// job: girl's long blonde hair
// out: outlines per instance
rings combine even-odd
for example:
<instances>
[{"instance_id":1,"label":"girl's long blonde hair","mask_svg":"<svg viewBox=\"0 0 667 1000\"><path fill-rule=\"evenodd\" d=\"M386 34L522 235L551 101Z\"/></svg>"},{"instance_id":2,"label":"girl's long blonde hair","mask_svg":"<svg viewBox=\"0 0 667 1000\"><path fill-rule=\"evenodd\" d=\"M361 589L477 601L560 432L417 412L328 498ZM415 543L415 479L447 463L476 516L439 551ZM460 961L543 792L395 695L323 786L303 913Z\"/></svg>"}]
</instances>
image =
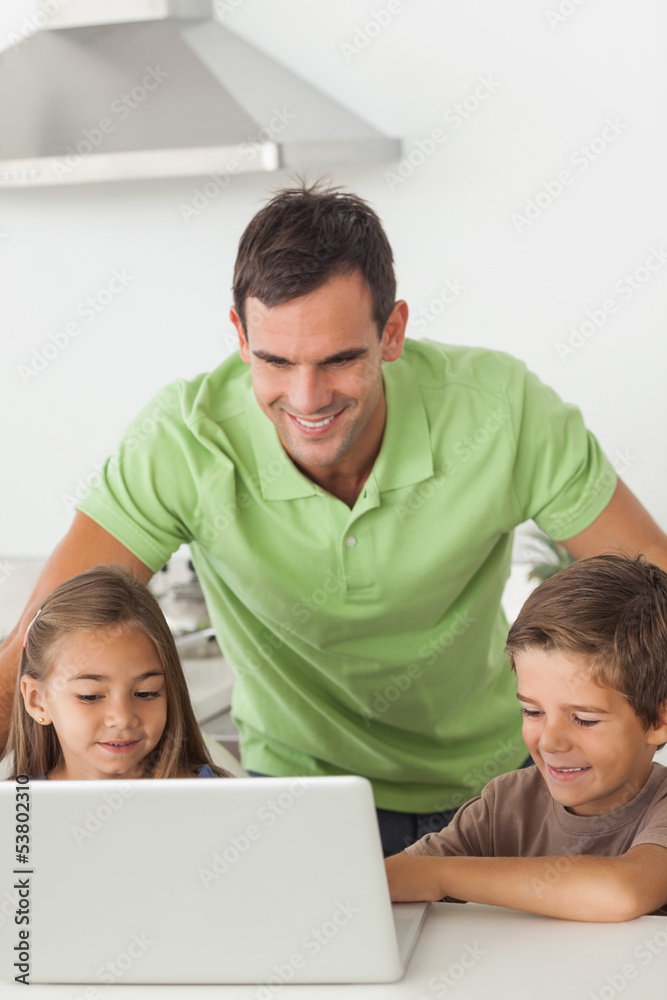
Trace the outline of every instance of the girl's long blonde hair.
<instances>
[{"instance_id":1,"label":"girl's long blonde hair","mask_svg":"<svg viewBox=\"0 0 667 1000\"><path fill-rule=\"evenodd\" d=\"M63 753L53 725L43 726L31 717L25 708L21 691L21 678L27 675L41 682L46 680L64 643L76 632L99 632L101 657L106 646L116 636L137 629L153 641L164 670L167 713L165 728L157 745L142 762L145 778L168 778L181 776L206 764L220 777L229 777L228 773L213 763L195 719L177 649L159 604L150 590L121 567L101 565L77 575L58 586L48 595L28 628L15 691L9 739L3 756L14 753L13 775L26 774L34 778L44 775L64 763Z\"/></svg>"}]
</instances>

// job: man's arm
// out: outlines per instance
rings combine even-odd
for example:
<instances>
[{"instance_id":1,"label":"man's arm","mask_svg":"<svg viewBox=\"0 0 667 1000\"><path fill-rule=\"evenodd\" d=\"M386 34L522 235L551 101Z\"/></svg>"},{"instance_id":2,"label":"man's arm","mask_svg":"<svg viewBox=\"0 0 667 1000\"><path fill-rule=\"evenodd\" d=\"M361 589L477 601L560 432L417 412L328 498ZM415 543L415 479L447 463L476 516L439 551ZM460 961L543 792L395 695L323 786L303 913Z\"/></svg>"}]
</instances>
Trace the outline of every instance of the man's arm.
<instances>
[{"instance_id":1,"label":"man's arm","mask_svg":"<svg viewBox=\"0 0 667 1000\"><path fill-rule=\"evenodd\" d=\"M505 907L565 919L599 922L625 921L654 911L667 904L667 849L650 843L632 848L620 857L609 858L584 855L521 858L420 856L402 853L386 860L386 868L392 901L440 900L446 895L461 900Z\"/></svg>"},{"instance_id":2,"label":"man's arm","mask_svg":"<svg viewBox=\"0 0 667 1000\"><path fill-rule=\"evenodd\" d=\"M75 575L99 564L119 563L146 584L153 575L150 569L109 533L81 512L76 512L72 526L49 558L17 625L0 647L0 748L4 748L7 738L13 697L25 630L45 596L59 584Z\"/></svg>"},{"instance_id":3,"label":"man's arm","mask_svg":"<svg viewBox=\"0 0 667 1000\"><path fill-rule=\"evenodd\" d=\"M632 557L642 553L650 561L667 571L667 537L627 486L619 478L615 491L608 505L596 519L584 531L560 543L576 559L606 553L622 552Z\"/></svg>"}]
</instances>

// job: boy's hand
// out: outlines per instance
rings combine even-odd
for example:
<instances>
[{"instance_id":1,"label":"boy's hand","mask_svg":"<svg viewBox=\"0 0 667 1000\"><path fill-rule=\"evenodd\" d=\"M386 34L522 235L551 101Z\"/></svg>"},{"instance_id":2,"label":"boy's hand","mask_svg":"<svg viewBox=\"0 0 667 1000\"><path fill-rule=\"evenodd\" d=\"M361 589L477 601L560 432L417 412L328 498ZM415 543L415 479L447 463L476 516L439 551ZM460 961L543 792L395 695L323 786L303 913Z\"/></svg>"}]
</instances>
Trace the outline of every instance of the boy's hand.
<instances>
[{"instance_id":1,"label":"boy's hand","mask_svg":"<svg viewBox=\"0 0 667 1000\"><path fill-rule=\"evenodd\" d=\"M415 856L403 852L385 860L386 870L392 902L425 901L439 901L446 893L439 884L439 877L442 869L441 858L429 856Z\"/></svg>"}]
</instances>

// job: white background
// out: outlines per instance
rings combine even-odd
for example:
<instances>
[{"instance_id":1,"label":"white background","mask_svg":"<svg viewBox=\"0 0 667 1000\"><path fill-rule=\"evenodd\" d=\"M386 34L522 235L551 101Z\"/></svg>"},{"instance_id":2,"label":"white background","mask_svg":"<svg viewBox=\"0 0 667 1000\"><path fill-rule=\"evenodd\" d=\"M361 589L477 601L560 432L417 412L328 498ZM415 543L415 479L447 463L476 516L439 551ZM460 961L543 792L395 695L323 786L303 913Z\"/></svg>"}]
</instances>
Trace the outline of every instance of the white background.
<instances>
[{"instance_id":1,"label":"white background","mask_svg":"<svg viewBox=\"0 0 667 1000\"><path fill-rule=\"evenodd\" d=\"M406 155L441 127L447 136L406 178L397 178L398 163L332 167L330 178L369 200L382 218L395 252L399 291L415 315L437 297L448 279L466 285L463 293L429 322L410 326L411 335L504 349L520 357L567 400L576 402L627 482L665 529L667 525L666 426L664 397L667 265L661 265L626 303L613 286L667 241L665 211L667 62L664 57L664 0L582 0L480 0L464 3L409 0L365 46L362 31L383 1L240 0L222 4L224 24L390 135L402 138ZM228 315L232 269L239 236L253 214L288 174L241 174L187 225L178 210L205 180L157 181L0 191L0 415L2 423L2 482L0 554L45 556L68 528L75 489L103 461L134 414L162 384L214 367L235 347ZM26 380L19 374L57 331L78 317L81 332L41 373ZM90 324L76 315L81 302L105 288L115 268L133 276L126 289ZM560 358L556 347L611 297L619 309L572 353ZM566 168L575 179L529 224L516 223L527 204ZM577 150L599 136L610 118L621 132L584 171ZM473 94L481 78L491 79L493 92L464 120L444 115ZM8 0L4 13L26 9Z\"/></svg>"}]
</instances>

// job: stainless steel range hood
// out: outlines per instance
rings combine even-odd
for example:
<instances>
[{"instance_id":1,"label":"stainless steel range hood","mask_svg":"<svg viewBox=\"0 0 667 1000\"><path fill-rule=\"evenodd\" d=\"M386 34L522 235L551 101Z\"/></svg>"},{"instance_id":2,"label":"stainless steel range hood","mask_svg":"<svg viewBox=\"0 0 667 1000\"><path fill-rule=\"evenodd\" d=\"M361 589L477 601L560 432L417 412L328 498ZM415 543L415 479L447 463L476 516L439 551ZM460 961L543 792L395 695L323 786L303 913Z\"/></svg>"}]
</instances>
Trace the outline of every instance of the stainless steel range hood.
<instances>
[{"instance_id":1,"label":"stainless steel range hood","mask_svg":"<svg viewBox=\"0 0 667 1000\"><path fill-rule=\"evenodd\" d=\"M49 19L28 20L12 46L0 55L0 187L66 184L146 178L212 175L222 185L235 173L297 168L353 161L392 161L400 156L400 141L382 136L377 130L226 29L215 16L225 5L198 0L42 0Z\"/></svg>"}]
</instances>

